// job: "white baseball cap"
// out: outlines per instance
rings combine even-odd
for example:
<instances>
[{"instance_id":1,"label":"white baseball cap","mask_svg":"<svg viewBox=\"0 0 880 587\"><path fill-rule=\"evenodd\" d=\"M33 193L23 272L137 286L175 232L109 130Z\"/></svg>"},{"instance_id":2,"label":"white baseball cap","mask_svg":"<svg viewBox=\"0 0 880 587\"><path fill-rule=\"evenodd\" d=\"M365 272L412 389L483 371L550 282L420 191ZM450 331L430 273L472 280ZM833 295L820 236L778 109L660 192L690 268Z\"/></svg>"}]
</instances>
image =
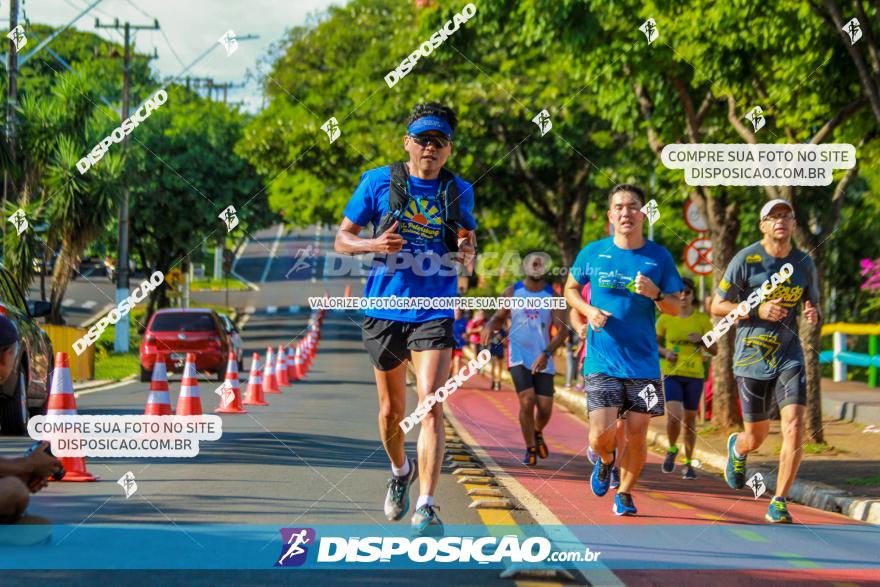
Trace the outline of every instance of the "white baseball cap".
<instances>
[{"instance_id":1,"label":"white baseball cap","mask_svg":"<svg viewBox=\"0 0 880 587\"><path fill-rule=\"evenodd\" d=\"M782 199L774 199L767 202L762 208L760 212L760 219L763 220L776 206L783 205L789 208L794 216L794 210L792 205L789 201Z\"/></svg>"}]
</instances>

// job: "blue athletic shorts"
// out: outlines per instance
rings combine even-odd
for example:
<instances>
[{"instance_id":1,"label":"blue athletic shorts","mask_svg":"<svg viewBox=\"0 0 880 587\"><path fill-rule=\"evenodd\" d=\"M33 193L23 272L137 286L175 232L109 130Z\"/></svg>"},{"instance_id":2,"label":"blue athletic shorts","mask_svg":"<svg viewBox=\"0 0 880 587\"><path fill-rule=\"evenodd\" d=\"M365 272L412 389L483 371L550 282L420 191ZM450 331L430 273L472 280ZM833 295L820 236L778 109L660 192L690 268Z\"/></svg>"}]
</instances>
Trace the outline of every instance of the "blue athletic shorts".
<instances>
[{"instance_id":1,"label":"blue athletic shorts","mask_svg":"<svg viewBox=\"0 0 880 587\"><path fill-rule=\"evenodd\" d=\"M685 410L694 411L698 410L699 403L703 390L704 379L682 376L668 376L664 378L664 386L666 402L675 401L683 403Z\"/></svg>"}]
</instances>

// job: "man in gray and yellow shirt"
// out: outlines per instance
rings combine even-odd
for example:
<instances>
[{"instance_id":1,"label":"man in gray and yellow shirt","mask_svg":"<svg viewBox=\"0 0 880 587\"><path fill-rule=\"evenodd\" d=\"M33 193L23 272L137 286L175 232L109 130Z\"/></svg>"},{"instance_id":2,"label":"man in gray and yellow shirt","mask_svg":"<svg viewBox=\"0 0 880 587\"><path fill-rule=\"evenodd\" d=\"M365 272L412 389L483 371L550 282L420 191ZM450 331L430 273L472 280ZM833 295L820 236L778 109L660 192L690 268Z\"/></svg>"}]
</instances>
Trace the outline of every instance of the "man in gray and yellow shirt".
<instances>
[{"instance_id":1,"label":"man in gray and yellow shirt","mask_svg":"<svg viewBox=\"0 0 880 587\"><path fill-rule=\"evenodd\" d=\"M743 433L730 435L728 442L728 462L724 477L731 488L740 489L745 486L746 456L759 448L768 435L770 414L773 398L781 411L783 441L775 496L768 507L767 521L778 523L791 523L785 500L801 461L806 397L806 383L803 353L798 334L797 317L799 304L803 303L804 318L813 325L819 322L819 296L815 266L809 255L793 246L791 241L795 223L793 206L785 200L777 199L764 204L760 216L761 240L740 251L729 264L712 302L711 312L717 316L727 316L757 290L763 290L762 302L751 305L747 315L740 314L736 337L733 372L737 382L745 429Z\"/></svg>"}]
</instances>

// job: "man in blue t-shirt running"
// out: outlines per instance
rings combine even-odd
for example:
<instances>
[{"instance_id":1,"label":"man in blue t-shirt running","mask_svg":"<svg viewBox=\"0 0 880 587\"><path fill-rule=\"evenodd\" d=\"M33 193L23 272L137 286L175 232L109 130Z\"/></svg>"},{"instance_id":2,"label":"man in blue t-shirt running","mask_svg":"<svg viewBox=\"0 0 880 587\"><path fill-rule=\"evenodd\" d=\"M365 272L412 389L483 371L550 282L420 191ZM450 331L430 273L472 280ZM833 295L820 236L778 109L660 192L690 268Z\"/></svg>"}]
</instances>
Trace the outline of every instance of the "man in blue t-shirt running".
<instances>
[{"instance_id":1,"label":"man in blue t-shirt running","mask_svg":"<svg viewBox=\"0 0 880 587\"><path fill-rule=\"evenodd\" d=\"M348 254L383 253L385 263L374 263L366 285L366 298L457 297L457 275L453 259L466 262L475 252L474 193L469 183L442 170L452 151L452 139L458 120L452 109L437 103L417 104L409 119L402 145L409 158L402 169L405 180L395 182L401 187L392 189L392 167L386 166L366 171L349 201L336 236L335 251ZM418 461L405 456L404 434L400 426L406 412L406 359L413 361L420 405L448 380L452 349L457 345L453 335L453 310L419 307L402 309L378 308L366 310L362 337L373 364L379 396L379 427L382 441L391 463L393 477L389 480L384 510L388 520L400 520L409 512L409 487L419 478L419 496L412 522L414 532L419 535L443 535L443 526L434 508L434 496L445 448L442 403L434 403L423 420L418 441ZM363 238L358 235L367 223L377 227L373 238ZM405 191L402 206L392 210L391 193L398 197ZM456 227L450 222L457 210ZM449 250L457 243L457 252Z\"/></svg>"},{"instance_id":2,"label":"man in blue t-shirt running","mask_svg":"<svg viewBox=\"0 0 880 587\"><path fill-rule=\"evenodd\" d=\"M604 496L609 489L612 469L620 457L621 478L613 509L617 515L633 515L637 512L631 493L647 457L646 436L651 417L663 415L664 407L655 324L655 309L676 316L681 309L678 294L684 287L671 255L665 248L643 237L645 199L642 190L632 185L623 184L614 187L609 195L607 216L614 230L614 236L590 243L580 251L567 278L565 296L568 304L587 318L588 326L584 373L590 424L590 446L598 455L591 478L591 489L596 496ZM625 417L627 445L623 455L616 455L616 419ZM580 293L587 282L591 284L590 303L586 302Z\"/></svg>"}]
</instances>

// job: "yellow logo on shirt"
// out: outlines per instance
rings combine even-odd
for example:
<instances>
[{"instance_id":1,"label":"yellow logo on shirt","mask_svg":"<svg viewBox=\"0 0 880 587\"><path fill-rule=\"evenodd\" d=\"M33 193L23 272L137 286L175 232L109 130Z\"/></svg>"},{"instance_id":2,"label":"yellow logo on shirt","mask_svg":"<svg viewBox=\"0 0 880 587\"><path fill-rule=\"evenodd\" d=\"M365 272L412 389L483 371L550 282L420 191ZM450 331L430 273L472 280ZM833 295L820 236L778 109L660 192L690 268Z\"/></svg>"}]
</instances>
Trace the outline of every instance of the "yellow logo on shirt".
<instances>
[{"instance_id":1,"label":"yellow logo on shirt","mask_svg":"<svg viewBox=\"0 0 880 587\"><path fill-rule=\"evenodd\" d=\"M761 263L763 259L762 258L760 254L755 254L753 255L748 255L746 258L746 262L749 263Z\"/></svg>"},{"instance_id":2,"label":"yellow logo on shirt","mask_svg":"<svg viewBox=\"0 0 880 587\"><path fill-rule=\"evenodd\" d=\"M719 284L719 289L724 292L726 292L729 290L731 283L726 280L722 279Z\"/></svg>"}]
</instances>

